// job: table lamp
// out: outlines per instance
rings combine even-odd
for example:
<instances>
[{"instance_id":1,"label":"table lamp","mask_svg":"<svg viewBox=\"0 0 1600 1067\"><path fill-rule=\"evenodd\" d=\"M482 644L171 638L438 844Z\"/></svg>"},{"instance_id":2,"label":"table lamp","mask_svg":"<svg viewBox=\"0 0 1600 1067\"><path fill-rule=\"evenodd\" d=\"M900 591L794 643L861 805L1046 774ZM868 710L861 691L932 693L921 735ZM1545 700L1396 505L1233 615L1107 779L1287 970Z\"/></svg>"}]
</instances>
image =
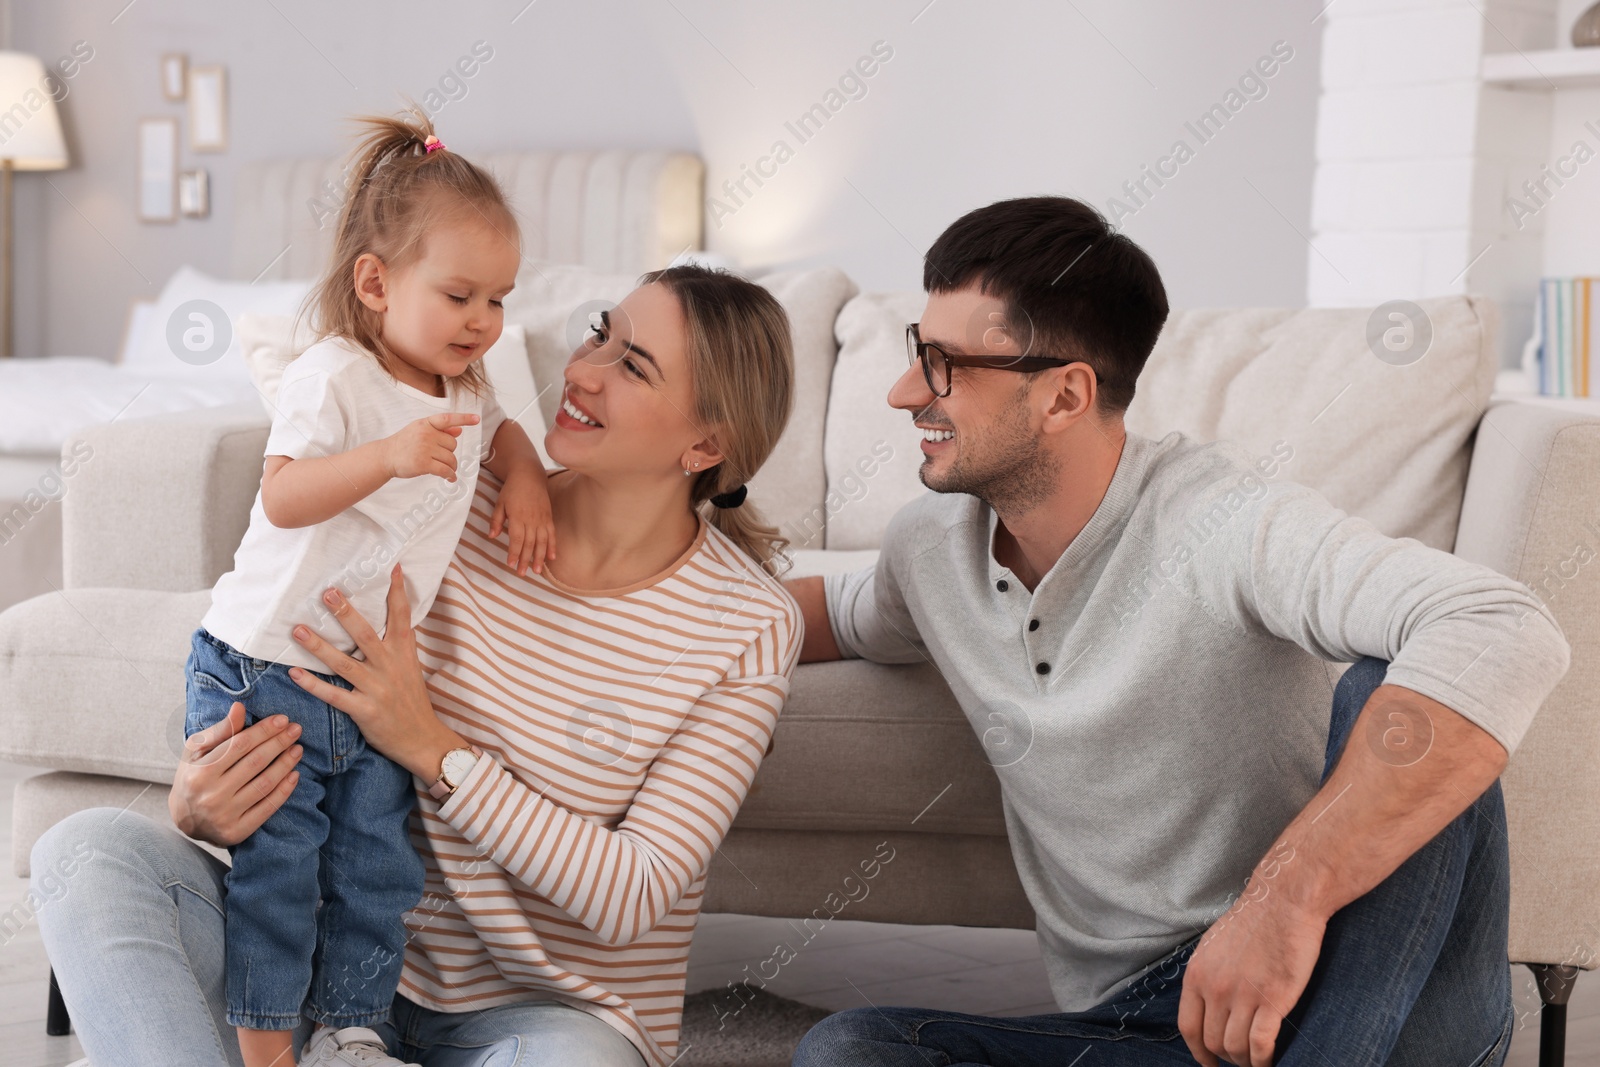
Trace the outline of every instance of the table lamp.
<instances>
[{"instance_id":1,"label":"table lamp","mask_svg":"<svg viewBox=\"0 0 1600 1067\"><path fill-rule=\"evenodd\" d=\"M0 290L0 358L13 356L14 309L13 206L12 177L15 170L48 170L65 168L68 164L67 151L51 87L60 83L47 79L44 63L34 55L12 51L0 51L0 271L4 272Z\"/></svg>"}]
</instances>

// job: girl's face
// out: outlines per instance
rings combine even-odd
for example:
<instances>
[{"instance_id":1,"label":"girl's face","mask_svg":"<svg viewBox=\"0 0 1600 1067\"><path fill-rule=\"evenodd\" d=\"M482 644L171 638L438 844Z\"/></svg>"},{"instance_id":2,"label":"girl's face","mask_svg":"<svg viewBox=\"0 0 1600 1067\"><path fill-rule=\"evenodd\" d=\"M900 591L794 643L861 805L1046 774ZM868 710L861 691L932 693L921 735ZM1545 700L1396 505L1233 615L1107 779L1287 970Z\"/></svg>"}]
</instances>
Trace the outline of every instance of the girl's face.
<instances>
[{"instance_id":1,"label":"girl's face","mask_svg":"<svg viewBox=\"0 0 1600 1067\"><path fill-rule=\"evenodd\" d=\"M592 475L619 475L664 478L686 484L682 469L708 470L722 460L709 428L698 424L686 345L686 322L677 298L664 285L654 283L638 288L602 317L571 357L564 370L564 387L554 422L544 442L554 463Z\"/></svg>"},{"instance_id":2,"label":"girl's face","mask_svg":"<svg viewBox=\"0 0 1600 1067\"><path fill-rule=\"evenodd\" d=\"M430 389L435 374L450 378L460 375L499 339L503 326L503 298L513 289L520 256L514 241L481 220L465 219L438 226L424 235L421 257L399 270L389 270L371 253L358 259L355 270L357 290L364 303L382 314L382 338L391 350L419 374L411 384Z\"/></svg>"}]
</instances>

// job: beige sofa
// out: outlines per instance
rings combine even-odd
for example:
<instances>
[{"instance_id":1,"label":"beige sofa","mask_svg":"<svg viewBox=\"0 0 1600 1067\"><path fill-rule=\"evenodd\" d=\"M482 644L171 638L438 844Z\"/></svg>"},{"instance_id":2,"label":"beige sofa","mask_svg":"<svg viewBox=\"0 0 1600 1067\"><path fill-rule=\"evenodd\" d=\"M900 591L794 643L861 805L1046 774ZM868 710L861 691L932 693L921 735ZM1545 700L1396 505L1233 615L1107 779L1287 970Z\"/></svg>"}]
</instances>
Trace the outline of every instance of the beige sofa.
<instances>
[{"instance_id":1,"label":"beige sofa","mask_svg":"<svg viewBox=\"0 0 1600 1067\"><path fill-rule=\"evenodd\" d=\"M1403 367L1380 361L1366 345L1367 310L1208 310L1175 312L1145 373L1127 423L1134 432L1235 438L1278 477L1304 482L1385 530L1478 560L1533 586L1553 608L1573 646L1572 669L1545 706L1504 776L1514 868L1510 959L1545 966L1548 999L1565 1003L1561 979L1595 965L1589 934L1600 917L1600 716L1600 566L1587 565L1600 538L1600 419L1532 402L1493 401L1495 310L1483 300L1457 297L1422 302L1434 332L1426 356ZM17 787L13 868L26 875L33 841L59 818L89 805L127 806L161 820L182 734L186 641L242 534L259 479L268 418L253 407L114 424L81 435L93 453L64 498L65 587L0 614L0 757L52 769ZM769 757L708 877L706 909L788 917L817 915L848 873L886 839L897 858L843 918L1031 928L1033 917L1010 862L997 783L978 738L931 666L887 667L857 661L801 666ZM869 565L889 515L919 492L917 436L905 415L883 405L888 385L904 368L903 325L921 312L921 293L863 294L838 270L809 270L762 278L788 308L797 342L797 411L775 457L752 483L752 497L797 543L796 575ZM508 318L527 328L530 364L539 383L556 380L575 307L625 294L632 278L547 266L508 305Z\"/></svg>"}]
</instances>

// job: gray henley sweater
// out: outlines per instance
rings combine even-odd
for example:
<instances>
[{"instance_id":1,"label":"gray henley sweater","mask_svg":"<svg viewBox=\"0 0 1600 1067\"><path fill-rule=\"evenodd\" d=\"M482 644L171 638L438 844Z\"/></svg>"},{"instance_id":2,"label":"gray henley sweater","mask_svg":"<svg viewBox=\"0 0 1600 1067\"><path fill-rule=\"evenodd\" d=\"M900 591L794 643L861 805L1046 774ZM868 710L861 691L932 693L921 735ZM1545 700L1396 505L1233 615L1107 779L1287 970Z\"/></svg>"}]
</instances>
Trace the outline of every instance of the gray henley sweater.
<instances>
[{"instance_id":1,"label":"gray henley sweater","mask_svg":"<svg viewBox=\"0 0 1600 1067\"><path fill-rule=\"evenodd\" d=\"M1336 672L1327 663L1376 656L1391 661L1386 680L1434 698L1476 723L1512 752L1569 663L1569 647L1554 618L1527 586L1409 538L1393 539L1299 484L1262 478L1257 463L1234 445L1203 445L1174 432L1158 442L1129 433L1109 488L1090 520L1032 592L992 557L996 516L971 495L927 493L893 517L876 568L825 579L829 619L843 654L891 664L932 660L949 683L996 768L1017 871L1037 914L1037 931L1056 1001L1064 1012L1089 1009L1210 924L1237 897L1254 865L1319 788Z\"/></svg>"}]
</instances>

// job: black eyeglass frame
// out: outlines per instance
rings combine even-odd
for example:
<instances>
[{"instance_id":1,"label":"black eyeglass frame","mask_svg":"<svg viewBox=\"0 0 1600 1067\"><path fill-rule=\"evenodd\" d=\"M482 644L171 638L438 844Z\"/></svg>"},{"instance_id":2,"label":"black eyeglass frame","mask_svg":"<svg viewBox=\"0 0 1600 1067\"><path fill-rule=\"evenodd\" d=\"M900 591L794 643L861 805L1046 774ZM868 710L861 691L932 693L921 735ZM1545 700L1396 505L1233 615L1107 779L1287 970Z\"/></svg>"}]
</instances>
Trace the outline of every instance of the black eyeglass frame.
<instances>
[{"instance_id":1,"label":"black eyeglass frame","mask_svg":"<svg viewBox=\"0 0 1600 1067\"><path fill-rule=\"evenodd\" d=\"M953 367L967 367L1032 372L1079 363L1089 366L1085 361L1038 355L986 355L952 354L945 351L936 344L920 340L919 322L906 324L908 365L921 362L926 384L934 395L941 398L949 396L953 385ZM934 384L931 353L937 353L945 362L945 388L941 392Z\"/></svg>"}]
</instances>

